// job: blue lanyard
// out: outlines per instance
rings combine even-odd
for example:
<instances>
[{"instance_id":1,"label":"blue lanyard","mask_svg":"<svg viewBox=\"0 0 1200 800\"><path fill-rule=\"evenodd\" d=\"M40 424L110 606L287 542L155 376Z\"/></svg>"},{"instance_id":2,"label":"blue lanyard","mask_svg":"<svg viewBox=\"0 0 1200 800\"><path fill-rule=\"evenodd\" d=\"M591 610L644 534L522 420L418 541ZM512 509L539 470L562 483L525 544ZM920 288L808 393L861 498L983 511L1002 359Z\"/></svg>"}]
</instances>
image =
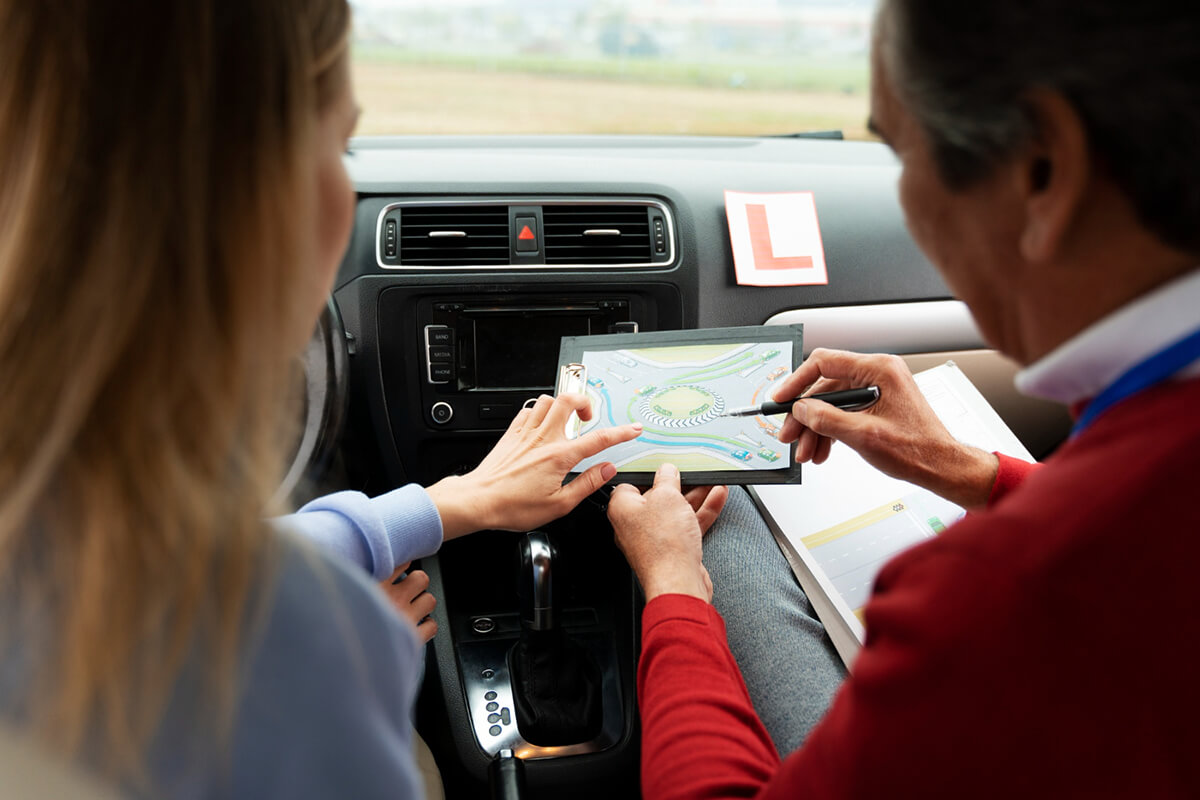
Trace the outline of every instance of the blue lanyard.
<instances>
[{"instance_id":1,"label":"blue lanyard","mask_svg":"<svg viewBox=\"0 0 1200 800\"><path fill-rule=\"evenodd\" d=\"M1084 412L1072 428L1072 437L1077 435L1086 428L1107 409L1121 401L1147 388L1164 380L1200 358L1200 328L1162 350L1133 366L1107 387L1088 404Z\"/></svg>"}]
</instances>

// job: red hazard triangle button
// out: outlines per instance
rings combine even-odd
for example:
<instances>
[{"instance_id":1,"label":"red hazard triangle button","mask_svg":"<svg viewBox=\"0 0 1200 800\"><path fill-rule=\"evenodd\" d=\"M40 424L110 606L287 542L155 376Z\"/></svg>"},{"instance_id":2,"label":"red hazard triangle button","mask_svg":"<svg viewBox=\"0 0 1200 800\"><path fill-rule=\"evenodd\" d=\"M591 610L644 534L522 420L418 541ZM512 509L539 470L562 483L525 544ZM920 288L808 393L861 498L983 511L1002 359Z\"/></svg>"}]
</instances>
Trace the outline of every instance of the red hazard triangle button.
<instances>
[{"instance_id":1,"label":"red hazard triangle button","mask_svg":"<svg viewBox=\"0 0 1200 800\"><path fill-rule=\"evenodd\" d=\"M533 216L517 216L514 221L514 228L517 232L515 250L522 253L533 253L539 250L537 238L537 219Z\"/></svg>"}]
</instances>

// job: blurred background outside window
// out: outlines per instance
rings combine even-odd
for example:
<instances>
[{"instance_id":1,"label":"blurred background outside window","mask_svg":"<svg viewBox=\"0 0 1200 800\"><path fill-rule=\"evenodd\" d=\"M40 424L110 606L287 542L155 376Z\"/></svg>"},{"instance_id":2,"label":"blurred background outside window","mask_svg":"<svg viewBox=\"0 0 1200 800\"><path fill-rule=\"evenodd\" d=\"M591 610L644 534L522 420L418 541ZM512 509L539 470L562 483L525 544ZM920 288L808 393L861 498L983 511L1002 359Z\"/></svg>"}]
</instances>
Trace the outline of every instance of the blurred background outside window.
<instances>
[{"instance_id":1,"label":"blurred background outside window","mask_svg":"<svg viewBox=\"0 0 1200 800\"><path fill-rule=\"evenodd\" d=\"M869 32L875 0L351 0L355 14L352 70L362 111L359 134L488 134L543 133L761 135L839 129L848 138L867 138Z\"/></svg>"}]
</instances>

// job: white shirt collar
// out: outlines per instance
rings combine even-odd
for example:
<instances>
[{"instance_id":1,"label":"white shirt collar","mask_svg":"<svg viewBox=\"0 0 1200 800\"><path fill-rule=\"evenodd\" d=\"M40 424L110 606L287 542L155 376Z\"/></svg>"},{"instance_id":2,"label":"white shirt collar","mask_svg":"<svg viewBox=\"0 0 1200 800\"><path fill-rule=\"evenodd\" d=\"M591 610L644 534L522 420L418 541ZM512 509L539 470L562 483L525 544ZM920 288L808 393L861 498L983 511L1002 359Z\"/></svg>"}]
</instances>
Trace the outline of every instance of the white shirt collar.
<instances>
[{"instance_id":1,"label":"white shirt collar","mask_svg":"<svg viewBox=\"0 0 1200 800\"><path fill-rule=\"evenodd\" d=\"M1200 267L1134 300L1093 324L1017 374L1015 381L1018 390L1025 394L1069 404L1093 398L1130 368L1200 327ZM1183 370L1181 374L1200 374L1200 360Z\"/></svg>"}]
</instances>

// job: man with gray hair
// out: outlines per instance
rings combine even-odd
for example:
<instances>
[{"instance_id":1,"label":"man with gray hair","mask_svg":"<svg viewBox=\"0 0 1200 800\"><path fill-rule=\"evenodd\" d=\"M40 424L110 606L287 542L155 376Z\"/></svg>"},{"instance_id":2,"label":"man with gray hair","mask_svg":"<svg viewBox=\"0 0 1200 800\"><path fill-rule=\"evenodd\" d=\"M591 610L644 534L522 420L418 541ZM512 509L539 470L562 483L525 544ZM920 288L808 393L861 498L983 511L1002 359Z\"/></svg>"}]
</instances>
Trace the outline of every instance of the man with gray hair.
<instances>
[{"instance_id":1,"label":"man with gray hair","mask_svg":"<svg viewBox=\"0 0 1200 800\"><path fill-rule=\"evenodd\" d=\"M638 696L643 720L643 785L645 797L1200 797L1200 692L1194 679L1200 596L1193 586L1200 557L1200 507L1190 496L1200 471L1200 90L1200 4L1171 0L882 0L873 43L871 127L893 148L903 167L898 190L912 235L968 307L988 343L1025 365L1017 381L1024 392L1069 404L1077 420L1070 439L1038 469L957 443L937 421L898 358L817 350L778 390L778 396L878 384L883 398L871 411L851 415L821 403L798 403L779 436L798 441L797 458L820 463L838 440L881 469L975 509L952 530L897 557L881 572L865 614L867 642L824 716L810 731L785 714L754 712L762 687L742 680L717 612L700 540L720 504L680 493L678 471L665 466L644 495L628 485L614 490L608 510L619 542L647 593ZM829 669L791 677L797 706L829 689ZM820 636L801 621L773 632L779 647L821 652L799 640ZM756 584L726 588L765 608L774 601ZM780 760L775 744L800 745Z\"/></svg>"}]
</instances>

